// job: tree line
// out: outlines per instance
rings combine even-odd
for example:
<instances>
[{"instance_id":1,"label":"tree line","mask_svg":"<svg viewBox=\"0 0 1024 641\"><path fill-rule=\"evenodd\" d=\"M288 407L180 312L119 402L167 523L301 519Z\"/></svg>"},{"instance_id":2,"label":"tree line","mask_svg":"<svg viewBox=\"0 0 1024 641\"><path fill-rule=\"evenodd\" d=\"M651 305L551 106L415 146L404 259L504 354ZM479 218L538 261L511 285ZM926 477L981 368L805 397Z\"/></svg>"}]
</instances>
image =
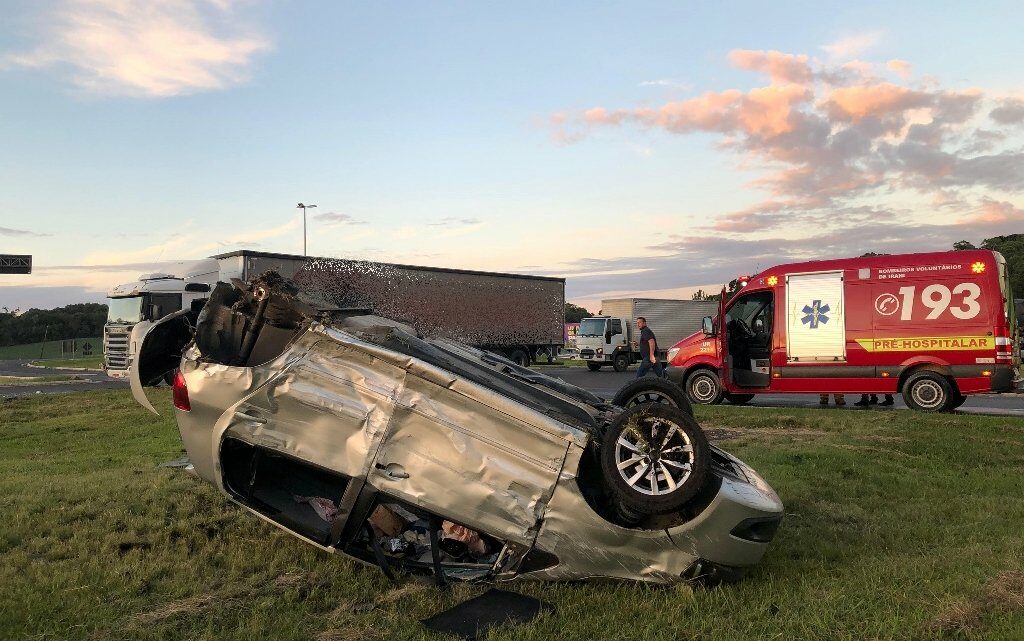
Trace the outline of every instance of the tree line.
<instances>
[{"instance_id":1,"label":"tree line","mask_svg":"<svg viewBox=\"0 0 1024 641\"><path fill-rule=\"evenodd\" d=\"M104 323L107 317L107 304L83 303L69 305L49 310L31 309L23 313L12 311L5 307L0 309L0 346L18 345L53 340L79 338L89 338L102 336Z\"/></svg>"}]
</instances>

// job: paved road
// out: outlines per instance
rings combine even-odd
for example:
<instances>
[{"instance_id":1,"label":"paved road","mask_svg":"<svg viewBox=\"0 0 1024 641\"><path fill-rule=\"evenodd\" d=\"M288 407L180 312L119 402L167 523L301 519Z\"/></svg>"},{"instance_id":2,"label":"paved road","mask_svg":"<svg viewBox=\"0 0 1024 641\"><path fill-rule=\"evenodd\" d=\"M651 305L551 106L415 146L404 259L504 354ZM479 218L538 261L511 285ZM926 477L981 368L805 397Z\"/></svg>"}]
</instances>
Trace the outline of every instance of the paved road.
<instances>
[{"instance_id":1,"label":"paved road","mask_svg":"<svg viewBox=\"0 0 1024 641\"><path fill-rule=\"evenodd\" d=\"M71 382L41 383L29 385L0 385L0 399L38 394L64 394L88 390L114 388L128 388L127 382L108 378L103 372L62 369L36 368L28 366L28 361L21 361L1 360L0 365L0 376L35 376L58 375L74 375L84 380Z\"/></svg>"},{"instance_id":2,"label":"paved road","mask_svg":"<svg viewBox=\"0 0 1024 641\"><path fill-rule=\"evenodd\" d=\"M24 386L0 386L0 398L7 398L40 394L63 394L96 389L128 388L127 381L110 379L103 372L81 372L59 369L44 369L28 367L27 361L0 361L0 375L13 376L37 376L53 374L76 374L85 380L75 382L43 384ZM558 377L605 397L611 398L619 388L635 377L635 370L619 373L606 368L594 373L579 367L556 367L542 366L535 369L540 372ZM991 414L1024 417L1024 394L971 396L958 411L965 413ZM765 394L756 396L748 405L766 407L818 407L818 395ZM851 403L860 399L858 395L847 395L847 408L857 410ZM907 409L900 396L896 395L895 409ZM880 411L887 408L872 408Z\"/></svg>"},{"instance_id":3,"label":"paved road","mask_svg":"<svg viewBox=\"0 0 1024 641\"><path fill-rule=\"evenodd\" d=\"M635 370L618 373L606 368L596 372L591 372L585 368L575 367L544 367L537 367L538 371L561 378L572 384L582 387L602 396L610 397L627 382L635 378ZM958 411L965 413L972 413L1017 416L1024 416L1024 394L1003 394L999 395L981 395L969 396L967 401ZM767 407L819 407L819 397L815 394L766 394L757 396L747 405ZM856 394L846 394L847 408L858 410L852 403L859 400L860 396ZM895 395L894 409L907 409L900 395ZM884 410L889 408L871 408L878 410Z\"/></svg>"}]
</instances>

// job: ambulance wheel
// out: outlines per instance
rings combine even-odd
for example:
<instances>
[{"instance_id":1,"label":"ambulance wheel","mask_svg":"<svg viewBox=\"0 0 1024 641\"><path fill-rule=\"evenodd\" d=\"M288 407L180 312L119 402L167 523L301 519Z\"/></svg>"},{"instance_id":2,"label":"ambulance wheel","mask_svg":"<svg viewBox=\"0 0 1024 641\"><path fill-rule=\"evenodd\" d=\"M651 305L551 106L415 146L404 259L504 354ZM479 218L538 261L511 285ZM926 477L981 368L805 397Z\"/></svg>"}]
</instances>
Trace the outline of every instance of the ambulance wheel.
<instances>
[{"instance_id":1,"label":"ambulance wheel","mask_svg":"<svg viewBox=\"0 0 1024 641\"><path fill-rule=\"evenodd\" d=\"M686 392L691 402L706 405L716 405L721 403L724 397L719 376L715 371L708 369L700 369L695 371L687 377L685 386Z\"/></svg>"},{"instance_id":2,"label":"ambulance wheel","mask_svg":"<svg viewBox=\"0 0 1024 641\"><path fill-rule=\"evenodd\" d=\"M729 403L733 405L743 405L752 400L756 396L753 394L740 394L726 393L724 396Z\"/></svg>"},{"instance_id":3,"label":"ambulance wheel","mask_svg":"<svg viewBox=\"0 0 1024 641\"><path fill-rule=\"evenodd\" d=\"M599 363L587 362L587 366L590 371L597 371L601 369L602 365Z\"/></svg>"},{"instance_id":4,"label":"ambulance wheel","mask_svg":"<svg viewBox=\"0 0 1024 641\"><path fill-rule=\"evenodd\" d=\"M928 371L923 371L911 375L904 384L902 390L902 395L907 406L918 411L931 412L946 411L951 408L954 401L953 390L946 378L934 372Z\"/></svg>"},{"instance_id":5,"label":"ambulance wheel","mask_svg":"<svg viewBox=\"0 0 1024 641\"><path fill-rule=\"evenodd\" d=\"M705 435L693 417L675 407L656 403L632 407L620 414L611 424L602 439L601 464L605 479L613 495L631 510L648 515L664 514L681 510L703 487L709 475L710 446Z\"/></svg>"},{"instance_id":6,"label":"ambulance wheel","mask_svg":"<svg viewBox=\"0 0 1024 641\"><path fill-rule=\"evenodd\" d=\"M649 377L644 377L630 382L623 386L615 395L612 400L613 404L627 409L639 405L657 403L678 408L693 417L692 407L686 395L679 386L668 380Z\"/></svg>"},{"instance_id":7,"label":"ambulance wheel","mask_svg":"<svg viewBox=\"0 0 1024 641\"><path fill-rule=\"evenodd\" d=\"M629 365L629 358L627 354L621 353L616 355L613 362L613 367L616 372L625 372Z\"/></svg>"}]
</instances>

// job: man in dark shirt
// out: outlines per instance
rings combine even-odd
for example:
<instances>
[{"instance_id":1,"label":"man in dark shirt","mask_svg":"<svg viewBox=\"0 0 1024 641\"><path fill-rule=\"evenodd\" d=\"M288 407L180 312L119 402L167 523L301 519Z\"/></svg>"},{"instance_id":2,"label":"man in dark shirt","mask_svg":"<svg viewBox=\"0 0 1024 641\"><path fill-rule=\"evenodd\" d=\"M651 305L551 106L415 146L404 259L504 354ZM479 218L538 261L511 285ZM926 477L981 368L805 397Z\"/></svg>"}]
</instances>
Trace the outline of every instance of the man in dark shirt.
<instances>
[{"instance_id":1,"label":"man in dark shirt","mask_svg":"<svg viewBox=\"0 0 1024 641\"><path fill-rule=\"evenodd\" d=\"M644 317L637 317L637 326L640 331L639 342L639 348L641 355L641 360L637 374L637 378L643 377L653 368L655 375L661 379L665 376L664 371L660 363L657 359L657 346L655 336L653 332L648 326Z\"/></svg>"}]
</instances>

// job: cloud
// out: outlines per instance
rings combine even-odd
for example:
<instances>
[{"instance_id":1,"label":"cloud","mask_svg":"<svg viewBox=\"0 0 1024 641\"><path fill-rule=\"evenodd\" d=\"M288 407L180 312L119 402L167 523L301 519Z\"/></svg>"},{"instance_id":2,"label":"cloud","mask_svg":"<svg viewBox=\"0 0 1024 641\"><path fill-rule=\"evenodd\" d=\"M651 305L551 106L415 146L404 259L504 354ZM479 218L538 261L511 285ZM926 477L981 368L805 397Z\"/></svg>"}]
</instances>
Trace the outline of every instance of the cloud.
<instances>
[{"instance_id":1,"label":"cloud","mask_svg":"<svg viewBox=\"0 0 1024 641\"><path fill-rule=\"evenodd\" d=\"M478 218L472 217L446 217L435 221L428 222L427 225L438 227L447 227L463 225L476 225L481 224L482 221Z\"/></svg>"},{"instance_id":2,"label":"cloud","mask_svg":"<svg viewBox=\"0 0 1024 641\"><path fill-rule=\"evenodd\" d=\"M734 50L728 56L729 61L736 67L750 71L760 72L768 75L773 83L792 83L805 84L811 81L813 77L813 72L809 63L809 56L788 54L776 51Z\"/></svg>"},{"instance_id":3,"label":"cloud","mask_svg":"<svg viewBox=\"0 0 1024 641\"><path fill-rule=\"evenodd\" d=\"M35 232L24 230L5 227L0 227L0 236L19 237L48 237L53 234Z\"/></svg>"},{"instance_id":4,"label":"cloud","mask_svg":"<svg viewBox=\"0 0 1024 641\"><path fill-rule=\"evenodd\" d=\"M671 79L659 79L655 80L651 80L641 81L637 86L646 87L664 87L676 89L687 90L692 89L692 84L686 83Z\"/></svg>"},{"instance_id":5,"label":"cloud","mask_svg":"<svg viewBox=\"0 0 1024 641\"><path fill-rule=\"evenodd\" d=\"M912 66L910 62L899 59L893 59L886 62L886 67L905 81L910 79L912 72Z\"/></svg>"},{"instance_id":6,"label":"cloud","mask_svg":"<svg viewBox=\"0 0 1024 641\"><path fill-rule=\"evenodd\" d=\"M1012 125L1024 123L1024 99L1008 98L1000 101L999 106L992 110L989 115L992 120L1002 125Z\"/></svg>"},{"instance_id":7,"label":"cloud","mask_svg":"<svg viewBox=\"0 0 1024 641\"><path fill-rule=\"evenodd\" d=\"M329 225L365 225L367 221L358 220L351 215L346 213L334 212L322 212L314 215L316 221Z\"/></svg>"},{"instance_id":8,"label":"cloud","mask_svg":"<svg viewBox=\"0 0 1024 641\"><path fill-rule=\"evenodd\" d=\"M700 133L718 135L718 149L736 155L743 170L758 172L746 185L767 194L745 209L718 214L708 228L729 233L782 227L855 225L859 221L892 219L891 196L899 193L903 218L929 220L928 209L936 202L956 202L969 209L992 189L1012 196L1024 192L1024 145L996 127L1024 116L1024 103L988 97L982 89L946 89L935 83L906 84L881 79L866 69L852 74L848 64L821 62L805 56L773 51L735 50L728 55L730 64L767 78L767 84L746 89L735 88L707 91L696 97L655 106L610 109L599 105L575 114L561 111L556 126L566 132L558 138L564 143L582 140L598 129L637 127L680 135ZM997 104L986 121L984 106Z\"/></svg>"},{"instance_id":9,"label":"cloud","mask_svg":"<svg viewBox=\"0 0 1024 641\"><path fill-rule=\"evenodd\" d=\"M236 0L62 0L52 14L43 16L42 42L30 51L8 55L3 59L7 66L66 71L74 85L91 94L166 97L227 88L247 81L254 56L271 48L268 40L239 13Z\"/></svg>"},{"instance_id":10,"label":"cloud","mask_svg":"<svg viewBox=\"0 0 1024 641\"><path fill-rule=\"evenodd\" d=\"M870 31L845 37L827 45L821 47L832 59L846 59L857 56L876 46L881 41L882 35L882 31Z\"/></svg>"}]
</instances>

